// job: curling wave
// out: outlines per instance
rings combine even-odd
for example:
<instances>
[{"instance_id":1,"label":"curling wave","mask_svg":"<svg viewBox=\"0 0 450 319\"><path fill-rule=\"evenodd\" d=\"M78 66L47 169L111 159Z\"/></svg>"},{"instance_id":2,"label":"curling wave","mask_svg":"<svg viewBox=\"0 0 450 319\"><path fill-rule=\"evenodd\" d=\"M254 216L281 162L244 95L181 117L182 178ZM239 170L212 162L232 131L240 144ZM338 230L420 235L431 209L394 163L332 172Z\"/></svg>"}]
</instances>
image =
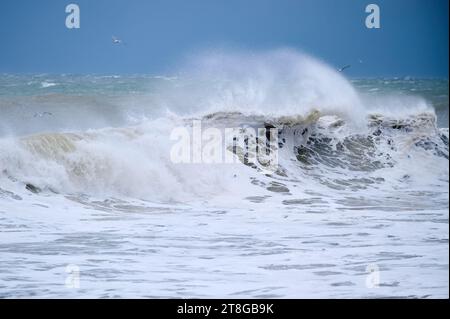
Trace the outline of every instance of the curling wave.
<instances>
[{"instance_id":1,"label":"curling wave","mask_svg":"<svg viewBox=\"0 0 450 319\"><path fill-rule=\"evenodd\" d=\"M51 133L43 133L42 126L28 124L37 122L35 118L21 118L13 103L8 105L8 117L0 125L8 128L8 134L0 138L0 197L10 198L22 192L76 194L103 196L125 196L162 201L209 200L213 198L244 198L282 194L326 193L347 191L409 189L434 189L448 185L448 129L438 129L436 115L428 102L419 97L385 96L380 100L360 95L356 88L339 73L314 58L289 50L250 55L245 53L203 55L195 58L182 69L180 77L153 81L151 96L134 94L131 101L125 96L118 98L100 94L95 99L87 98L92 92L70 92L66 101L74 109L78 100L84 103L76 117L81 120L74 124L70 114L61 115L56 107L48 113L52 115L40 120ZM190 127L192 120L200 120L205 127L276 128L278 133L279 166L269 175L261 165L248 165L242 156L236 164L176 164L170 160L171 131L178 126ZM60 93L42 98L45 102L58 100L50 106L61 105L65 95ZM26 134L14 132L10 119L15 119L16 127L25 126L34 128ZM25 101L34 101L29 107L34 112L33 105L41 107L34 96ZM116 81L108 78L94 81ZM88 122L92 129L84 128ZM114 123L106 124L112 117ZM230 144L223 148L230 151Z\"/></svg>"}]
</instances>

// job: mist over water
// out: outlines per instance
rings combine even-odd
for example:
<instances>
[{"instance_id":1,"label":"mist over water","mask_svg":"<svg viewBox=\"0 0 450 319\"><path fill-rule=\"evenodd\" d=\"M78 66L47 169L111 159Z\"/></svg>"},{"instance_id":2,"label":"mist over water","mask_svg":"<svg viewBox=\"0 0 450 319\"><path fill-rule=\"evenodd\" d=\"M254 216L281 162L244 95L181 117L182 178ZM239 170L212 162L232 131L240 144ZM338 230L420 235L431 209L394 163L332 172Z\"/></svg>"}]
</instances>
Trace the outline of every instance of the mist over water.
<instances>
[{"instance_id":1,"label":"mist over water","mask_svg":"<svg viewBox=\"0 0 450 319\"><path fill-rule=\"evenodd\" d=\"M377 296L448 297L448 80L404 79L346 79L345 75L313 57L287 49L265 52L220 52L200 54L190 59L172 76L22 75L0 75L0 255L3 262L0 271L0 296L138 296L199 297L297 297L312 296L357 297ZM192 120L201 120L205 128L261 128L270 125L279 130L279 168L270 174L241 160L233 164L178 164L171 161L171 131L179 126L192 130ZM64 266L69 263L80 265L84 278L82 290L64 288ZM375 264L381 269L380 289L372 290L365 286L366 266ZM29 289L24 286L23 278L36 279ZM137 283L123 288L122 280ZM20 263L22 267L7 271L11 266Z\"/></svg>"}]
</instances>

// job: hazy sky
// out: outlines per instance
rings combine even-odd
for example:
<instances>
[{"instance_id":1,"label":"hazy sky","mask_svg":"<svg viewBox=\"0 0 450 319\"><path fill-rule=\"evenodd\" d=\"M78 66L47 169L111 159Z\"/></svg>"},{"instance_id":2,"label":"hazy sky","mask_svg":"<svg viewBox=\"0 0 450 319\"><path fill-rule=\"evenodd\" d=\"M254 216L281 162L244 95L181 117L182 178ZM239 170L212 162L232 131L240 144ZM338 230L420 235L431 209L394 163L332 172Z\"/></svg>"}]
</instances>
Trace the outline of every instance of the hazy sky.
<instances>
[{"instance_id":1,"label":"hazy sky","mask_svg":"<svg viewBox=\"0 0 450 319\"><path fill-rule=\"evenodd\" d=\"M203 49L223 47L229 49L264 50L281 47L297 48L317 57L336 67L348 64L354 64L347 72L352 76L427 76L448 77L448 0L208 0L0 0L0 72L17 73L148 73L153 74L170 73L185 56ZM366 29L365 24L365 6L371 3L377 3L381 10L381 29ZM65 25L65 7L70 3L78 4L81 11L81 28L69 30ZM115 35L126 41L125 45L112 45L111 35ZM357 63L360 58L364 63Z\"/></svg>"}]
</instances>

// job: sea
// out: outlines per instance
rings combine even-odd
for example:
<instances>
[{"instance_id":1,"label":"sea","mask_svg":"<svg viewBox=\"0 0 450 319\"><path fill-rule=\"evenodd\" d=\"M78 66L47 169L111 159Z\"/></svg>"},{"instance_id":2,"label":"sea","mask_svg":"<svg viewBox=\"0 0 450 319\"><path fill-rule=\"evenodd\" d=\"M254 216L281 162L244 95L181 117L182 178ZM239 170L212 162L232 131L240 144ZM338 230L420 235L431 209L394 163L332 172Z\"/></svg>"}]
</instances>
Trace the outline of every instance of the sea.
<instances>
[{"instance_id":1,"label":"sea","mask_svg":"<svg viewBox=\"0 0 450 319\"><path fill-rule=\"evenodd\" d=\"M0 74L0 298L449 298L449 79L416 78L409 76L381 78L352 78L316 58L289 49L255 54L231 53L199 56L166 75L29 74ZM197 149L188 149L186 162L175 161L173 155L177 129L193 134L186 137L189 145L194 144L194 123L201 123L203 132L222 132L226 128L236 128L252 137L252 129L271 127L277 131L276 162L267 170L267 163L249 163L244 148L231 145L224 139L222 152L237 152L234 163L194 161L190 155Z\"/></svg>"}]
</instances>

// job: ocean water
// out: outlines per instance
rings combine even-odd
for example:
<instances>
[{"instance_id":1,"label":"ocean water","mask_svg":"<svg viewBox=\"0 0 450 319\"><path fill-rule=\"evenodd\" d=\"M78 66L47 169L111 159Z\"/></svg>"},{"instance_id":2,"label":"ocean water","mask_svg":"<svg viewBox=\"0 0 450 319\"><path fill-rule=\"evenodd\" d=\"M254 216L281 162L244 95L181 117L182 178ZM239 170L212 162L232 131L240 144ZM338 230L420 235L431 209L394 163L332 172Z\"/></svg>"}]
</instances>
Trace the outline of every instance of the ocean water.
<instances>
[{"instance_id":1,"label":"ocean water","mask_svg":"<svg viewBox=\"0 0 450 319\"><path fill-rule=\"evenodd\" d=\"M284 50L251 55L239 53L211 54L197 57L169 76L131 75L0 75L0 297L69 298L146 298L370 298L375 297L448 298L449 284L449 185L448 80L404 78L349 79L317 59L291 51ZM251 165L241 156L233 163L175 163L170 154L175 141L170 137L175 128L193 129L194 121L201 121L204 128L277 128L278 134L276 169L268 171L263 164ZM231 152L225 141L224 152Z\"/></svg>"}]
</instances>

